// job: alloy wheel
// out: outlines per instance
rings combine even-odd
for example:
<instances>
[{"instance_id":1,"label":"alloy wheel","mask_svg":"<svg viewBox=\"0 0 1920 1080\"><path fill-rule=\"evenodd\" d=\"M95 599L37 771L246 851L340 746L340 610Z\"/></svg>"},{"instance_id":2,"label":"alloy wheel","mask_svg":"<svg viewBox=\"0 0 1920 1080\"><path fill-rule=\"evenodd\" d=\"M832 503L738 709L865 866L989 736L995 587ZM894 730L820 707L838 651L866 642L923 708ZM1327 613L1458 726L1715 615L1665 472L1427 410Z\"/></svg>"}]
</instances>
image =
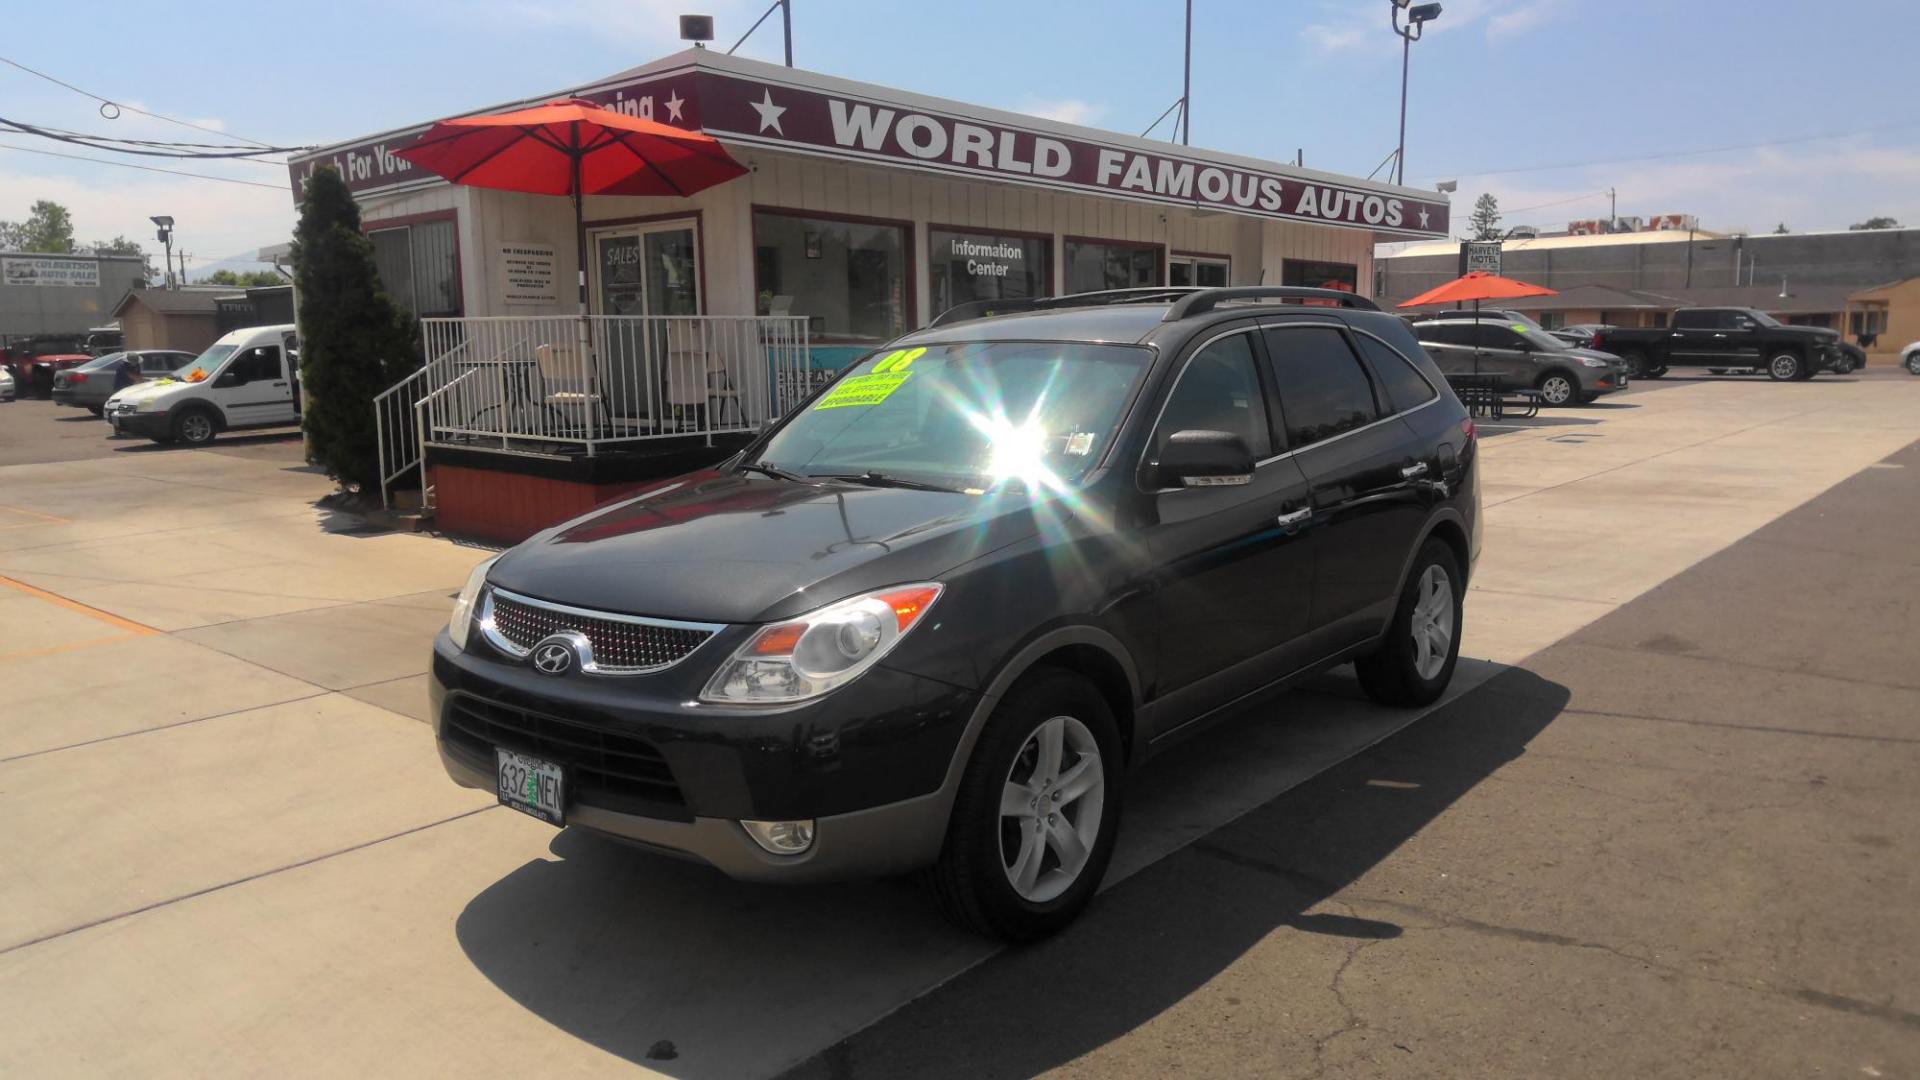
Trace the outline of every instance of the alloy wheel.
<instances>
[{"instance_id":1,"label":"alloy wheel","mask_svg":"<svg viewBox=\"0 0 1920 1080\"><path fill-rule=\"evenodd\" d=\"M1415 645L1414 664L1416 672L1422 680L1430 680L1438 676L1450 656L1454 629L1454 599L1449 578L1444 568L1438 565L1430 565L1420 578L1418 593L1411 617L1410 628Z\"/></svg>"},{"instance_id":2,"label":"alloy wheel","mask_svg":"<svg viewBox=\"0 0 1920 1080\"><path fill-rule=\"evenodd\" d=\"M1563 375L1552 375L1543 380L1540 387L1541 397L1550 405L1562 405L1571 400L1575 393L1571 380Z\"/></svg>"},{"instance_id":3,"label":"alloy wheel","mask_svg":"<svg viewBox=\"0 0 1920 1080\"><path fill-rule=\"evenodd\" d=\"M1770 362L1770 375L1777 380L1788 380L1798 373L1799 361L1793 355L1783 353L1773 358Z\"/></svg>"},{"instance_id":4,"label":"alloy wheel","mask_svg":"<svg viewBox=\"0 0 1920 1080\"><path fill-rule=\"evenodd\" d=\"M1085 724L1072 716L1056 716L1041 723L1027 736L1009 769L1000 802L1000 852L1002 868L1015 891L1029 902L1044 903L1063 895L1082 874L1098 838L1105 797L1104 773L1097 742Z\"/></svg>"},{"instance_id":5,"label":"alloy wheel","mask_svg":"<svg viewBox=\"0 0 1920 1080\"><path fill-rule=\"evenodd\" d=\"M190 443L198 443L203 442L212 437L212 423L206 416L196 413L182 418L181 425L181 435L184 440Z\"/></svg>"}]
</instances>

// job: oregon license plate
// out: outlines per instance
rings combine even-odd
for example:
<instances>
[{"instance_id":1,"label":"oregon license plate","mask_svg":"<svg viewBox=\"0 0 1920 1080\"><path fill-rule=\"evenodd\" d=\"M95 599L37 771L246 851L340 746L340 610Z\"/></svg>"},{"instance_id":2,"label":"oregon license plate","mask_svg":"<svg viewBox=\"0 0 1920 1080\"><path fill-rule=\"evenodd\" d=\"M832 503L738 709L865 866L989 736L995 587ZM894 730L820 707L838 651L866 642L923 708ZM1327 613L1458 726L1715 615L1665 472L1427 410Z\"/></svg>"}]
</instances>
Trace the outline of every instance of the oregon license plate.
<instances>
[{"instance_id":1,"label":"oregon license plate","mask_svg":"<svg viewBox=\"0 0 1920 1080\"><path fill-rule=\"evenodd\" d=\"M496 747L498 770L497 784L499 801L503 804L557 826L564 825L563 770L560 765Z\"/></svg>"}]
</instances>

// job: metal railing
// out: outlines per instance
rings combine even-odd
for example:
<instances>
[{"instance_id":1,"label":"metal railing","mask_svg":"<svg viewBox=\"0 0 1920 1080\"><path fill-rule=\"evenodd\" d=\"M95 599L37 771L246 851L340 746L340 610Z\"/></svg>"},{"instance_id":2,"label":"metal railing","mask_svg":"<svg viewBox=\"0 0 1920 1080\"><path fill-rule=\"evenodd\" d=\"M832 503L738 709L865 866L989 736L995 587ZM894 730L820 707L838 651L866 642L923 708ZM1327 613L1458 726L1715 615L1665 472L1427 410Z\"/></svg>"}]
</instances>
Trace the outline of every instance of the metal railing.
<instances>
[{"instance_id":1,"label":"metal railing","mask_svg":"<svg viewBox=\"0 0 1920 1080\"><path fill-rule=\"evenodd\" d=\"M799 316L508 316L422 319L427 366L375 398L383 501L390 502L391 485L413 468L424 470L424 447L430 443L511 452L595 454L607 446L647 441L757 431L798 403L828 372L812 370L807 320Z\"/></svg>"}]
</instances>

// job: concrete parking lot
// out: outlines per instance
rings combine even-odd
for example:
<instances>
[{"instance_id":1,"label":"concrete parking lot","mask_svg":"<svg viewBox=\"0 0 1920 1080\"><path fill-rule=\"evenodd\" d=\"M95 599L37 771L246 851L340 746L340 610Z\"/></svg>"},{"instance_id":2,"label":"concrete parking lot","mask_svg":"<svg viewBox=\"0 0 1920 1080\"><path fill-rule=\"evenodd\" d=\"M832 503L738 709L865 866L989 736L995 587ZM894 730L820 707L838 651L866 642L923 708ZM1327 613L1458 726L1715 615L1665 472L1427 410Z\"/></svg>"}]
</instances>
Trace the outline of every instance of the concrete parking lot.
<instances>
[{"instance_id":1,"label":"concrete parking lot","mask_svg":"<svg viewBox=\"0 0 1920 1080\"><path fill-rule=\"evenodd\" d=\"M740 886L706 870L554 831L445 780L423 721L427 644L481 548L366 528L313 507L331 488L283 437L190 450L82 450L33 402L1 406L0 597L0 1075L418 1075L534 1067L553 1075L890 1077L908 1075L1920 1075L1919 861L1920 682L1908 657L1920 628L1920 379L1873 371L1797 385L1733 378L1669 381L1484 433L1486 546L1467 605L1466 656L1450 697L1418 717L1371 706L1338 671L1177 749L1135 782L1107 895L1059 939L1011 952L953 932L901 881L793 890Z\"/></svg>"}]
</instances>

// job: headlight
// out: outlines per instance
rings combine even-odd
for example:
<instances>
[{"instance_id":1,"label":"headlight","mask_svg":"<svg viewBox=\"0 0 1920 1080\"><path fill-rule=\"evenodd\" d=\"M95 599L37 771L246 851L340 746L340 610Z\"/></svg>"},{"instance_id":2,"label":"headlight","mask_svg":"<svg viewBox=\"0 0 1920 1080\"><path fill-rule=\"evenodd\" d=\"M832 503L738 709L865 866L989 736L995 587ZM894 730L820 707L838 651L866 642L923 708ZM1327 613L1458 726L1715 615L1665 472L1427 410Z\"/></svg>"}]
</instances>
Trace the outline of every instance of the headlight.
<instances>
[{"instance_id":1,"label":"headlight","mask_svg":"<svg viewBox=\"0 0 1920 1080\"><path fill-rule=\"evenodd\" d=\"M146 397L135 402L132 409L137 412L148 412L159 411L163 405L162 399L155 397Z\"/></svg>"},{"instance_id":2,"label":"headlight","mask_svg":"<svg viewBox=\"0 0 1920 1080\"><path fill-rule=\"evenodd\" d=\"M464 651L472 628L474 608L485 585L487 573L500 556L496 555L485 560L474 568L462 589L458 597L448 625L449 636L456 647Z\"/></svg>"},{"instance_id":3,"label":"headlight","mask_svg":"<svg viewBox=\"0 0 1920 1080\"><path fill-rule=\"evenodd\" d=\"M1585 366L1591 368L1602 368L1610 366L1610 362L1603 359L1582 357L1578 359Z\"/></svg>"},{"instance_id":4,"label":"headlight","mask_svg":"<svg viewBox=\"0 0 1920 1080\"><path fill-rule=\"evenodd\" d=\"M924 617L943 590L939 584L927 583L894 587L843 600L796 619L762 627L725 662L702 691L701 700L721 704L774 704L798 702L822 695L857 678L891 650Z\"/></svg>"}]
</instances>

